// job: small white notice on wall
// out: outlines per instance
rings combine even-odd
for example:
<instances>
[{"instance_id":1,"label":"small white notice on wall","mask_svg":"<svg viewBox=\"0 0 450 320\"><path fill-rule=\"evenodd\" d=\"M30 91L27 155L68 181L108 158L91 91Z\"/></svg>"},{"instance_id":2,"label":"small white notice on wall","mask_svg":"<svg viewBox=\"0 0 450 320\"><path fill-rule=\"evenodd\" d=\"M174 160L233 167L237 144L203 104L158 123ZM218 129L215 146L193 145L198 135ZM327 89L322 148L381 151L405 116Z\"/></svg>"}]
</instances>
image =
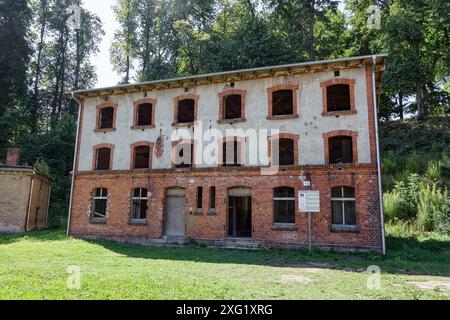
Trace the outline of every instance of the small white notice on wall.
<instances>
[{"instance_id":1,"label":"small white notice on wall","mask_svg":"<svg viewBox=\"0 0 450 320\"><path fill-rule=\"evenodd\" d=\"M318 191L299 191L299 211L301 212L308 213L308 212L312 213L316 213L320 212L320 192Z\"/></svg>"}]
</instances>

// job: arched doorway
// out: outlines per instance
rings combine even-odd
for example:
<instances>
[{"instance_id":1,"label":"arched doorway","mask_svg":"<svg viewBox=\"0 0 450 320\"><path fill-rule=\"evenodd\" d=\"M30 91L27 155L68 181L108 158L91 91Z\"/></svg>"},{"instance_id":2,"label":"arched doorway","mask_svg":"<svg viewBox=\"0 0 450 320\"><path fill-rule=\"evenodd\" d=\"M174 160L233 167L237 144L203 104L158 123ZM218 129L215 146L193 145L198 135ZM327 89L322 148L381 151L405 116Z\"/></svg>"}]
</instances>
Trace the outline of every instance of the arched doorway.
<instances>
[{"instance_id":1,"label":"arched doorway","mask_svg":"<svg viewBox=\"0 0 450 320\"><path fill-rule=\"evenodd\" d=\"M252 192L251 188L243 187L237 187L228 189L228 237L245 238L251 238L252 234Z\"/></svg>"},{"instance_id":2,"label":"arched doorway","mask_svg":"<svg viewBox=\"0 0 450 320\"><path fill-rule=\"evenodd\" d=\"M166 210L165 221L165 235L169 237L185 237L185 211L186 201L185 188L176 187L167 189L166 194L166 201L165 206Z\"/></svg>"}]
</instances>

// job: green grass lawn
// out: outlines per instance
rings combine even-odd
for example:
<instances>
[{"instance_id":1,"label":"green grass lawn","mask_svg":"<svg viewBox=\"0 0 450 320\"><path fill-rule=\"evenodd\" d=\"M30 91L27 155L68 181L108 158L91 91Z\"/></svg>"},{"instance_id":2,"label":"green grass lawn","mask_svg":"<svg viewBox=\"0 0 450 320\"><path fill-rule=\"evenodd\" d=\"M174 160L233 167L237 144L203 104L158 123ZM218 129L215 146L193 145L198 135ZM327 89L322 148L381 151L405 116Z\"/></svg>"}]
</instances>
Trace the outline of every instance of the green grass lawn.
<instances>
[{"instance_id":1,"label":"green grass lawn","mask_svg":"<svg viewBox=\"0 0 450 320\"><path fill-rule=\"evenodd\" d=\"M0 299L448 299L450 295L450 238L432 236L424 237L409 237L391 234L388 238L388 254L384 257L373 254L351 254L328 252L315 252L311 255L302 251L246 251L213 249L195 246L152 248L106 242L92 242L65 237L64 231L50 231L13 236L0 236ZM378 265L381 269L381 289L367 290L368 274L366 270L369 265ZM66 284L69 275L66 268L71 265L79 266L81 270L81 289L68 289Z\"/></svg>"}]
</instances>

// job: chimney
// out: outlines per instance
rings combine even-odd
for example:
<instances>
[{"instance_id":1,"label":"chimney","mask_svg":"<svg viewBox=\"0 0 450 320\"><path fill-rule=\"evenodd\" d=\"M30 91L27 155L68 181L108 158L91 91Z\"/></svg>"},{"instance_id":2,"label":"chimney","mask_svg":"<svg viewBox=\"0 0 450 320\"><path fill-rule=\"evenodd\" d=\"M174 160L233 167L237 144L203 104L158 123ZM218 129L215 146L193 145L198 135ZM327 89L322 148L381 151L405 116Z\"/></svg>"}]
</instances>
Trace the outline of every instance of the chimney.
<instances>
[{"instance_id":1,"label":"chimney","mask_svg":"<svg viewBox=\"0 0 450 320\"><path fill-rule=\"evenodd\" d=\"M19 166L20 164L20 149L14 148L12 149L8 149L7 152L6 165L9 166Z\"/></svg>"}]
</instances>

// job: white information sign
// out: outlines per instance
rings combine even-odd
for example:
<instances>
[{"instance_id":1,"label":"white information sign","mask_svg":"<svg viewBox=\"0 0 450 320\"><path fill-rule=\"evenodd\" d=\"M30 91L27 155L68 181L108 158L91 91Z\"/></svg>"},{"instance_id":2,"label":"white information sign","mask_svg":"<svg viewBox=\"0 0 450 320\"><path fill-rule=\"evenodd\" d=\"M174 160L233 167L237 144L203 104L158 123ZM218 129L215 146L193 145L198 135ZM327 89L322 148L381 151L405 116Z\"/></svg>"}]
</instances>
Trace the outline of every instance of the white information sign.
<instances>
[{"instance_id":1,"label":"white information sign","mask_svg":"<svg viewBox=\"0 0 450 320\"><path fill-rule=\"evenodd\" d=\"M305 213L319 213L320 211L320 192L318 191L299 191L299 211Z\"/></svg>"}]
</instances>

